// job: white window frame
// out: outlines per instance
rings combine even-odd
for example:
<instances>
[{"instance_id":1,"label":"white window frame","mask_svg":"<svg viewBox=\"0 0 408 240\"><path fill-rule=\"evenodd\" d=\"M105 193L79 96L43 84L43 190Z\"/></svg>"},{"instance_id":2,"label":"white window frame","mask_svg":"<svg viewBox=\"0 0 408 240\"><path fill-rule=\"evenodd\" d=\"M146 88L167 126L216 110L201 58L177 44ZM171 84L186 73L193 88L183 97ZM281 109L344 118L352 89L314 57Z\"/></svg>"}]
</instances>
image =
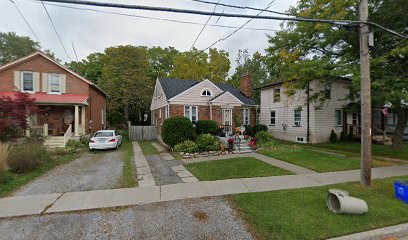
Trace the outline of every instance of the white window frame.
<instances>
[{"instance_id":1,"label":"white window frame","mask_svg":"<svg viewBox=\"0 0 408 240\"><path fill-rule=\"evenodd\" d=\"M201 93L201 96L205 97L212 96L212 93L209 89L205 88L207 89L203 89ZM208 92L209 94L210 95L206 95L203 93Z\"/></svg>"},{"instance_id":2,"label":"white window frame","mask_svg":"<svg viewBox=\"0 0 408 240\"><path fill-rule=\"evenodd\" d=\"M232 126L233 122L232 124L232 118L233 112L231 108L226 108L222 109L222 124L225 125ZM228 111L230 114L229 113L229 118L228 120L229 124L225 124L225 115L224 113Z\"/></svg>"},{"instance_id":3,"label":"white window frame","mask_svg":"<svg viewBox=\"0 0 408 240\"><path fill-rule=\"evenodd\" d=\"M61 94L62 92L62 87L61 74L51 73L49 74L48 75L48 94ZM52 76L58 76L59 82L59 92L52 92L51 89L51 82Z\"/></svg>"},{"instance_id":4,"label":"white window frame","mask_svg":"<svg viewBox=\"0 0 408 240\"><path fill-rule=\"evenodd\" d=\"M269 125L271 126L275 126L276 124L276 111L274 110L270 110L270 120ZM272 111L274 114L273 118L272 116ZM272 123L272 118L274 121L273 125Z\"/></svg>"},{"instance_id":5,"label":"white window frame","mask_svg":"<svg viewBox=\"0 0 408 240\"><path fill-rule=\"evenodd\" d=\"M340 109L335 109L335 120L334 118L335 122L335 126L338 127L343 126L343 111ZM340 112L340 123L337 122L338 118L337 120L337 112Z\"/></svg>"},{"instance_id":6,"label":"white window frame","mask_svg":"<svg viewBox=\"0 0 408 240\"><path fill-rule=\"evenodd\" d=\"M294 126L297 127L301 127L302 115L302 110L300 109L295 109L294 112ZM300 115L299 117L296 117L296 112L299 111Z\"/></svg>"},{"instance_id":7,"label":"white window frame","mask_svg":"<svg viewBox=\"0 0 408 240\"><path fill-rule=\"evenodd\" d=\"M242 108L241 110L242 120L242 124L245 125L250 125L251 120L250 117L251 114L249 113L251 113L249 108Z\"/></svg>"},{"instance_id":8,"label":"white window frame","mask_svg":"<svg viewBox=\"0 0 408 240\"><path fill-rule=\"evenodd\" d=\"M184 116L188 118L194 125L198 120L198 107L196 106L185 105L184 108ZM193 110L195 107L195 113L196 113L195 117L196 117L195 121L193 121ZM188 116L186 116L186 108L188 108L189 109Z\"/></svg>"},{"instance_id":9,"label":"white window frame","mask_svg":"<svg viewBox=\"0 0 408 240\"><path fill-rule=\"evenodd\" d=\"M359 125L359 120L358 113L357 112L353 112L352 115L352 124L355 125Z\"/></svg>"},{"instance_id":10,"label":"white window frame","mask_svg":"<svg viewBox=\"0 0 408 240\"><path fill-rule=\"evenodd\" d=\"M279 88L275 88L273 91L273 102L275 103L276 102L280 102L281 100L281 91L280 86ZM279 91L279 98L280 99L276 100L276 92Z\"/></svg>"},{"instance_id":11,"label":"white window frame","mask_svg":"<svg viewBox=\"0 0 408 240\"><path fill-rule=\"evenodd\" d=\"M30 93L34 93L35 85L35 83L34 72L26 71L22 71L20 76L20 80L21 92ZM24 90L24 74L31 74L32 76L32 90Z\"/></svg>"}]
</instances>

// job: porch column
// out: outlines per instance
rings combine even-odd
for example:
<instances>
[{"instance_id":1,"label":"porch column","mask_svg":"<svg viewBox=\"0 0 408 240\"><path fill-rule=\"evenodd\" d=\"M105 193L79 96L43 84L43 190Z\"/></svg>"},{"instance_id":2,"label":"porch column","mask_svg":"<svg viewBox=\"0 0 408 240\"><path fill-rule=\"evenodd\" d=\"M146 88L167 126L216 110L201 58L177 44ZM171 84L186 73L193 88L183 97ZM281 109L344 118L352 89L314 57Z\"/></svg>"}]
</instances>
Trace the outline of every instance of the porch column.
<instances>
[{"instance_id":1,"label":"porch column","mask_svg":"<svg viewBox=\"0 0 408 240\"><path fill-rule=\"evenodd\" d=\"M84 134L86 133L85 128L86 128L85 119L85 106L82 106L81 111L81 124L82 128L81 129L81 133Z\"/></svg>"},{"instance_id":2,"label":"porch column","mask_svg":"<svg viewBox=\"0 0 408 240\"><path fill-rule=\"evenodd\" d=\"M31 133L30 129L31 125L30 122L30 118L28 114L26 117L26 121L25 136L27 137L31 137Z\"/></svg>"},{"instance_id":3,"label":"porch column","mask_svg":"<svg viewBox=\"0 0 408 240\"><path fill-rule=\"evenodd\" d=\"M79 106L77 105L75 105L74 120L74 136L79 136Z\"/></svg>"}]
</instances>

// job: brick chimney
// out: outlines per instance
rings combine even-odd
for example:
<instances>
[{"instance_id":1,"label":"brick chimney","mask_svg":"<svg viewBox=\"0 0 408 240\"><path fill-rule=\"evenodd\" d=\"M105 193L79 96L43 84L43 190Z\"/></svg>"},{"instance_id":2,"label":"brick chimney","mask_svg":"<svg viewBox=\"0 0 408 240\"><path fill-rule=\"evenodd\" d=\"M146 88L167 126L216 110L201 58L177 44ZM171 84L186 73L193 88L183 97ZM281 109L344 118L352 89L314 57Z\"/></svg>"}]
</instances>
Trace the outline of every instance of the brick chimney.
<instances>
[{"instance_id":1,"label":"brick chimney","mask_svg":"<svg viewBox=\"0 0 408 240\"><path fill-rule=\"evenodd\" d=\"M252 80L251 75L247 72L241 76L240 81L240 90L245 96L250 97L251 97L252 93Z\"/></svg>"}]
</instances>

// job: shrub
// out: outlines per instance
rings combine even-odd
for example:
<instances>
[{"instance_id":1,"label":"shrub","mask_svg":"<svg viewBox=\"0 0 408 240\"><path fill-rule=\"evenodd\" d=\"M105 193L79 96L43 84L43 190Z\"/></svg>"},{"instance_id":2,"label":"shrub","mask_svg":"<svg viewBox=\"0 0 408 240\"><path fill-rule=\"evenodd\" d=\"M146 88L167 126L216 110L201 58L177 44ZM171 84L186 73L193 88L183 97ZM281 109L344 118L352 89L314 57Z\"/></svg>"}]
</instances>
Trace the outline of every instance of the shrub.
<instances>
[{"instance_id":1,"label":"shrub","mask_svg":"<svg viewBox=\"0 0 408 240\"><path fill-rule=\"evenodd\" d=\"M66 147L69 148L73 148L75 150L79 148L85 147L84 146L80 141L72 140L73 139L69 140L66 144Z\"/></svg>"},{"instance_id":2,"label":"shrub","mask_svg":"<svg viewBox=\"0 0 408 240\"><path fill-rule=\"evenodd\" d=\"M260 131L256 133L256 141L259 147L271 147L277 145L277 142L268 131Z\"/></svg>"},{"instance_id":3,"label":"shrub","mask_svg":"<svg viewBox=\"0 0 408 240\"><path fill-rule=\"evenodd\" d=\"M41 144L37 143L25 143L27 144L17 145L12 147L8 158L8 162L11 168L15 172L20 173L32 171L35 168L44 164L49 160L49 156L47 151L45 147Z\"/></svg>"},{"instance_id":4,"label":"shrub","mask_svg":"<svg viewBox=\"0 0 408 240\"><path fill-rule=\"evenodd\" d=\"M251 126L252 125L244 125L245 129L244 135L254 136L253 130Z\"/></svg>"},{"instance_id":5,"label":"shrub","mask_svg":"<svg viewBox=\"0 0 408 240\"><path fill-rule=\"evenodd\" d=\"M216 135L218 132L218 125L215 121L209 120L200 120L196 122L196 133L199 134L209 134Z\"/></svg>"},{"instance_id":6,"label":"shrub","mask_svg":"<svg viewBox=\"0 0 408 240\"><path fill-rule=\"evenodd\" d=\"M340 142L346 142L347 141L347 137L345 133L343 132L345 131L341 131L340 138Z\"/></svg>"},{"instance_id":7,"label":"shrub","mask_svg":"<svg viewBox=\"0 0 408 240\"><path fill-rule=\"evenodd\" d=\"M199 149L199 150L204 151L215 151L220 149L220 144L217 138L214 136L210 134L203 134L198 136L196 142Z\"/></svg>"},{"instance_id":8,"label":"shrub","mask_svg":"<svg viewBox=\"0 0 408 240\"><path fill-rule=\"evenodd\" d=\"M330 136L330 142L332 143L336 143L338 140L337 134L333 131L335 130L332 130Z\"/></svg>"},{"instance_id":9,"label":"shrub","mask_svg":"<svg viewBox=\"0 0 408 240\"><path fill-rule=\"evenodd\" d=\"M172 117L167 119L163 122L162 129L162 138L163 142L171 147L173 147L178 143L180 143L187 140L194 140L196 135L195 132L193 125L189 119L184 117Z\"/></svg>"},{"instance_id":10,"label":"shrub","mask_svg":"<svg viewBox=\"0 0 408 240\"><path fill-rule=\"evenodd\" d=\"M196 143L190 140L185 140L187 141L184 141L175 145L175 151L178 152L182 152L193 153L198 151L198 147Z\"/></svg>"},{"instance_id":11,"label":"shrub","mask_svg":"<svg viewBox=\"0 0 408 240\"><path fill-rule=\"evenodd\" d=\"M263 131L267 131L268 129L266 125L260 124L255 124L253 128L252 129L253 132L256 136L257 132Z\"/></svg>"},{"instance_id":12,"label":"shrub","mask_svg":"<svg viewBox=\"0 0 408 240\"><path fill-rule=\"evenodd\" d=\"M89 136L87 135L82 135L79 140L84 146L88 146L89 142Z\"/></svg>"},{"instance_id":13,"label":"shrub","mask_svg":"<svg viewBox=\"0 0 408 240\"><path fill-rule=\"evenodd\" d=\"M7 161L9 153L9 145L6 141L5 143L1 142L0 143L0 175L1 175L6 171L8 167L8 163Z\"/></svg>"},{"instance_id":14,"label":"shrub","mask_svg":"<svg viewBox=\"0 0 408 240\"><path fill-rule=\"evenodd\" d=\"M347 136L347 141L352 142L354 141L354 134L352 130L350 130Z\"/></svg>"}]
</instances>

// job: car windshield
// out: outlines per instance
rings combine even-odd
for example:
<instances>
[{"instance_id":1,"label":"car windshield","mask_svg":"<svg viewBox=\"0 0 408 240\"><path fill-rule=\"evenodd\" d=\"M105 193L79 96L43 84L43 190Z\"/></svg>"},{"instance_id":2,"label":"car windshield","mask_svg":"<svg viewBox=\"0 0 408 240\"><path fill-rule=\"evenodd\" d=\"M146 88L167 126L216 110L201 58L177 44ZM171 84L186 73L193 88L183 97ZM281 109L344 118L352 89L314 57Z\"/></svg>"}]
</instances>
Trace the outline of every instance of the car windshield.
<instances>
[{"instance_id":1,"label":"car windshield","mask_svg":"<svg viewBox=\"0 0 408 240\"><path fill-rule=\"evenodd\" d=\"M99 132L95 133L94 137L111 137L113 136L113 132Z\"/></svg>"}]
</instances>

